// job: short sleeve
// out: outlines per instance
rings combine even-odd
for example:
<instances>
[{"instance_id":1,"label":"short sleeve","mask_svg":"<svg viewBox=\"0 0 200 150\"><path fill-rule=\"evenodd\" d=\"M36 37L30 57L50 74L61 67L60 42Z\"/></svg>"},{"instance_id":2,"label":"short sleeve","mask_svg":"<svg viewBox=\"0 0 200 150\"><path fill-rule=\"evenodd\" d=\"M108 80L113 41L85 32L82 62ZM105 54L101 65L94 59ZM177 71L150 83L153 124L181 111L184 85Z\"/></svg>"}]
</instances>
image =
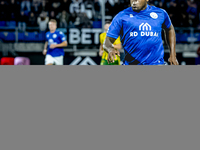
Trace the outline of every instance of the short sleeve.
<instances>
[{"instance_id":1,"label":"short sleeve","mask_svg":"<svg viewBox=\"0 0 200 150\"><path fill-rule=\"evenodd\" d=\"M114 17L110 26L107 32L107 36L112 38L117 39L119 37L122 26L121 15L120 14L122 13L117 14L115 17Z\"/></svg>"},{"instance_id":2,"label":"short sleeve","mask_svg":"<svg viewBox=\"0 0 200 150\"><path fill-rule=\"evenodd\" d=\"M101 33L100 36L100 42L102 45L104 41L103 40L103 33Z\"/></svg>"},{"instance_id":3,"label":"short sleeve","mask_svg":"<svg viewBox=\"0 0 200 150\"><path fill-rule=\"evenodd\" d=\"M66 41L66 38L63 32L60 31L59 34L61 41L64 42Z\"/></svg>"},{"instance_id":4,"label":"short sleeve","mask_svg":"<svg viewBox=\"0 0 200 150\"><path fill-rule=\"evenodd\" d=\"M120 37L121 36L119 36L114 43L114 45L121 44Z\"/></svg>"},{"instance_id":5,"label":"short sleeve","mask_svg":"<svg viewBox=\"0 0 200 150\"><path fill-rule=\"evenodd\" d=\"M170 27L172 23L171 22L170 18L166 11L162 9L164 13L164 24L168 29Z\"/></svg>"},{"instance_id":6,"label":"short sleeve","mask_svg":"<svg viewBox=\"0 0 200 150\"><path fill-rule=\"evenodd\" d=\"M47 33L46 32L45 41L48 42L48 40L49 34Z\"/></svg>"}]
</instances>

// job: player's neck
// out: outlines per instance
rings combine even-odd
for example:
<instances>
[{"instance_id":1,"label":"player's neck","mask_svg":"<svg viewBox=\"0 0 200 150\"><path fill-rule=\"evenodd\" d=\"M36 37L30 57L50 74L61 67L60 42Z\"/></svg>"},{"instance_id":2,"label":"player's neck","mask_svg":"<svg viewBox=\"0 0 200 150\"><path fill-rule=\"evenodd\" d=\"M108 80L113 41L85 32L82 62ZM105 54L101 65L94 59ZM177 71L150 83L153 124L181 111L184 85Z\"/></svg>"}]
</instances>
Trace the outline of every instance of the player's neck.
<instances>
[{"instance_id":1,"label":"player's neck","mask_svg":"<svg viewBox=\"0 0 200 150\"><path fill-rule=\"evenodd\" d=\"M53 33L57 30L50 30L50 33Z\"/></svg>"}]
</instances>

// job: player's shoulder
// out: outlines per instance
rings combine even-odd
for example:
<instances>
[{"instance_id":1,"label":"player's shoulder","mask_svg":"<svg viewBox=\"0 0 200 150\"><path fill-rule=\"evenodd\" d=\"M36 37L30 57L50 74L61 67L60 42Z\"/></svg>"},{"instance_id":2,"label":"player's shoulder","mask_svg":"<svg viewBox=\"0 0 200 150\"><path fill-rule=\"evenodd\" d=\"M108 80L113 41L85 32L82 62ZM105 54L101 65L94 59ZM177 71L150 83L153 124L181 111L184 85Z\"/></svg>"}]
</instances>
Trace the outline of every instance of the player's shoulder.
<instances>
[{"instance_id":1,"label":"player's shoulder","mask_svg":"<svg viewBox=\"0 0 200 150\"><path fill-rule=\"evenodd\" d=\"M104 32L99 35L102 36L106 35L106 32Z\"/></svg>"},{"instance_id":2,"label":"player's shoulder","mask_svg":"<svg viewBox=\"0 0 200 150\"><path fill-rule=\"evenodd\" d=\"M149 5L150 9L148 10L153 11L164 13L167 13L166 10L163 9L155 6L153 5Z\"/></svg>"},{"instance_id":3,"label":"player's shoulder","mask_svg":"<svg viewBox=\"0 0 200 150\"><path fill-rule=\"evenodd\" d=\"M49 31L45 33L47 34L46 35L50 34L50 31Z\"/></svg>"},{"instance_id":4,"label":"player's shoulder","mask_svg":"<svg viewBox=\"0 0 200 150\"><path fill-rule=\"evenodd\" d=\"M46 32L46 37L49 38L50 34L50 32Z\"/></svg>"},{"instance_id":5,"label":"player's shoulder","mask_svg":"<svg viewBox=\"0 0 200 150\"><path fill-rule=\"evenodd\" d=\"M59 35L63 35L65 34L61 31L57 30L56 29L55 34Z\"/></svg>"}]
</instances>

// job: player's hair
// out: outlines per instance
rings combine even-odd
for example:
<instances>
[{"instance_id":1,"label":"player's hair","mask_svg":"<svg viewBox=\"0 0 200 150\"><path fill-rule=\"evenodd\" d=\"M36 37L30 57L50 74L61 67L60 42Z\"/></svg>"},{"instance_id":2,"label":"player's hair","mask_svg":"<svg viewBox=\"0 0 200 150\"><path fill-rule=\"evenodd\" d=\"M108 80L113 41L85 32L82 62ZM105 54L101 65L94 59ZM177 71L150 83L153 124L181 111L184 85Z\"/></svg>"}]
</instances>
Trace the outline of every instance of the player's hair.
<instances>
[{"instance_id":1,"label":"player's hair","mask_svg":"<svg viewBox=\"0 0 200 150\"><path fill-rule=\"evenodd\" d=\"M57 21L54 19L52 19L48 22L52 22L56 24L57 26Z\"/></svg>"},{"instance_id":2,"label":"player's hair","mask_svg":"<svg viewBox=\"0 0 200 150\"><path fill-rule=\"evenodd\" d=\"M110 24L111 22L112 21L109 20L105 21L105 24Z\"/></svg>"}]
</instances>

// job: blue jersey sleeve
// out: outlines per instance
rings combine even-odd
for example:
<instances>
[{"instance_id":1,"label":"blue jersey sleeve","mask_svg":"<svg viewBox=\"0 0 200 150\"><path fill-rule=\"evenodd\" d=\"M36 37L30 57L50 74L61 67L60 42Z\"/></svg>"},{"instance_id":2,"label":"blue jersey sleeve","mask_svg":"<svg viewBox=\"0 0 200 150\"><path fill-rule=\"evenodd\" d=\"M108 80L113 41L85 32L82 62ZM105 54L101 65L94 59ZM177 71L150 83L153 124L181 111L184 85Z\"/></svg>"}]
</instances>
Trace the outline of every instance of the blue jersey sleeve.
<instances>
[{"instance_id":1,"label":"blue jersey sleeve","mask_svg":"<svg viewBox=\"0 0 200 150\"><path fill-rule=\"evenodd\" d=\"M120 14L117 14L113 19L111 24L107 32L107 36L112 38L117 39L119 37L122 26L122 22L121 19Z\"/></svg>"},{"instance_id":2,"label":"blue jersey sleeve","mask_svg":"<svg viewBox=\"0 0 200 150\"><path fill-rule=\"evenodd\" d=\"M165 10L163 10L164 14L164 23L167 28L169 28L171 25L172 24L169 16Z\"/></svg>"},{"instance_id":3,"label":"blue jersey sleeve","mask_svg":"<svg viewBox=\"0 0 200 150\"><path fill-rule=\"evenodd\" d=\"M45 41L48 42L48 40L49 34L47 33L46 32Z\"/></svg>"},{"instance_id":4,"label":"blue jersey sleeve","mask_svg":"<svg viewBox=\"0 0 200 150\"><path fill-rule=\"evenodd\" d=\"M63 32L60 31L59 34L59 36L62 42L66 41L66 38Z\"/></svg>"}]
</instances>

